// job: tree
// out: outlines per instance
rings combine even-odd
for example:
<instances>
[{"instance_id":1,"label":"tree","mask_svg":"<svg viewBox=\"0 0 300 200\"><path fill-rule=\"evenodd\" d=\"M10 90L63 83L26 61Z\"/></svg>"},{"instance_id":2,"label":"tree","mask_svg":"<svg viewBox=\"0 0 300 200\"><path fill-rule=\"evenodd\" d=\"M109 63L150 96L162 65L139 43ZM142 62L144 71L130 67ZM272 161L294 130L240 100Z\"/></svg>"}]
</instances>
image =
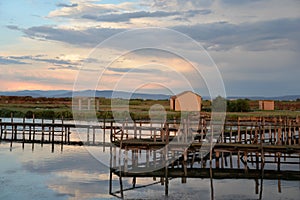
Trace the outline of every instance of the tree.
<instances>
[{"instance_id":1,"label":"tree","mask_svg":"<svg viewBox=\"0 0 300 200\"><path fill-rule=\"evenodd\" d=\"M211 107L213 112L226 112L226 99L220 96L216 97L212 102L212 107Z\"/></svg>"},{"instance_id":2,"label":"tree","mask_svg":"<svg viewBox=\"0 0 300 200\"><path fill-rule=\"evenodd\" d=\"M227 104L227 110L230 112L249 112L250 110L249 100L245 99L237 99L239 100L232 101L228 101Z\"/></svg>"}]
</instances>

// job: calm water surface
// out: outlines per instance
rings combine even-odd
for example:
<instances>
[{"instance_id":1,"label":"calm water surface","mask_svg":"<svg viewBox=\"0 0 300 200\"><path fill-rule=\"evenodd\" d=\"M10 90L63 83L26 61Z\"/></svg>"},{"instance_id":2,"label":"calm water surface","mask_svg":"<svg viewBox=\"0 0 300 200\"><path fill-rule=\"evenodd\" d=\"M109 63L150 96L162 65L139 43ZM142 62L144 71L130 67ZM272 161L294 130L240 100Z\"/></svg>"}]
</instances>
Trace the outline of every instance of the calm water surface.
<instances>
[{"instance_id":1,"label":"calm water surface","mask_svg":"<svg viewBox=\"0 0 300 200\"><path fill-rule=\"evenodd\" d=\"M54 153L51 153L51 146L47 145L41 146L36 144L33 152L31 148L31 144L25 144L25 148L22 150L22 144L14 143L12 151L10 151L10 144L2 142L0 145L0 199L6 200L25 199L23 200L40 199L79 199L77 200L86 199L92 200L99 199L118 199L113 196L109 195L108 189L109 179L109 169L89 154L85 147L79 146L64 146L62 153L60 150L60 145L56 146ZM215 199L258 199L260 195L255 193L255 180L237 180L233 179L229 180L213 180L213 195ZM187 184L182 184L180 179L171 179L169 185L169 195L168 199L210 199L212 194L211 183L209 179L187 179ZM300 181L281 181L281 192L278 191L278 180L263 180L263 191L262 195L263 199L299 199L300 195ZM124 192L125 199L164 199L164 187L159 183L151 186ZM137 178L137 186L150 184L156 182L151 178ZM130 187L132 182L131 178L123 178L124 189ZM113 178L114 191L119 190L119 182L116 176Z\"/></svg>"}]
</instances>

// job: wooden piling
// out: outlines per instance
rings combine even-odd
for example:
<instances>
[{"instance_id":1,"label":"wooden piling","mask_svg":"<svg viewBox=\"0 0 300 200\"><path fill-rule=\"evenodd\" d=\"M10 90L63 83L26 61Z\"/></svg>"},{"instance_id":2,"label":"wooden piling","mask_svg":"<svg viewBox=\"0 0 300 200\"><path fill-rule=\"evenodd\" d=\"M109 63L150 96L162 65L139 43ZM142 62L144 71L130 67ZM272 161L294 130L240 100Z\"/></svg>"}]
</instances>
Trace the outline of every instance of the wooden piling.
<instances>
[{"instance_id":1,"label":"wooden piling","mask_svg":"<svg viewBox=\"0 0 300 200\"><path fill-rule=\"evenodd\" d=\"M55 139L54 141L55 137L55 128L56 127L52 126L52 149L51 147L53 153L54 151L54 145ZM54 118L52 121L52 124L54 124L55 120L54 122Z\"/></svg>"},{"instance_id":2,"label":"wooden piling","mask_svg":"<svg viewBox=\"0 0 300 200\"><path fill-rule=\"evenodd\" d=\"M62 115L61 120L61 151L63 151L64 137L64 120Z\"/></svg>"},{"instance_id":3,"label":"wooden piling","mask_svg":"<svg viewBox=\"0 0 300 200\"><path fill-rule=\"evenodd\" d=\"M95 144L95 127L93 127L93 139L92 137L93 140L93 144Z\"/></svg>"},{"instance_id":4,"label":"wooden piling","mask_svg":"<svg viewBox=\"0 0 300 200\"><path fill-rule=\"evenodd\" d=\"M1 122L0 129L0 141L1 143L3 133L2 124L2 119L0 119L0 124Z\"/></svg>"},{"instance_id":5,"label":"wooden piling","mask_svg":"<svg viewBox=\"0 0 300 200\"><path fill-rule=\"evenodd\" d=\"M88 127L87 130L87 144L89 144L89 137L90 133L89 135L90 131L90 127Z\"/></svg>"},{"instance_id":6,"label":"wooden piling","mask_svg":"<svg viewBox=\"0 0 300 200\"><path fill-rule=\"evenodd\" d=\"M34 151L35 135L35 116L34 113L32 117L33 123L32 121L33 125L32 124L33 127L33 140L32 147L32 151Z\"/></svg>"},{"instance_id":7,"label":"wooden piling","mask_svg":"<svg viewBox=\"0 0 300 200\"><path fill-rule=\"evenodd\" d=\"M25 117L23 117L23 124L22 137L22 149L24 149L25 137L25 127L26 129L25 124Z\"/></svg>"},{"instance_id":8,"label":"wooden piling","mask_svg":"<svg viewBox=\"0 0 300 200\"><path fill-rule=\"evenodd\" d=\"M169 185L168 174L168 166L165 166L165 196L168 196Z\"/></svg>"},{"instance_id":9,"label":"wooden piling","mask_svg":"<svg viewBox=\"0 0 300 200\"><path fill-rule=\"evenodd\" d=\"M11 113L11 138L10 147L10 151L12 151L12 147L14 136L14 124L13 117L13 113Z\"/></svg>"},{"instance_id":10,"label":"wooden piling","mask_svg":"<svg viewBox=\"0 0 300 200\"><path fill-rule=\"evenodd\" d=\"M216 158L215 165L217 166L214 166L218 169L220 165L219 164L219 158L220 154L219 156L220 152L218 151L215 152Z\"/></svg>"}]
</instances>

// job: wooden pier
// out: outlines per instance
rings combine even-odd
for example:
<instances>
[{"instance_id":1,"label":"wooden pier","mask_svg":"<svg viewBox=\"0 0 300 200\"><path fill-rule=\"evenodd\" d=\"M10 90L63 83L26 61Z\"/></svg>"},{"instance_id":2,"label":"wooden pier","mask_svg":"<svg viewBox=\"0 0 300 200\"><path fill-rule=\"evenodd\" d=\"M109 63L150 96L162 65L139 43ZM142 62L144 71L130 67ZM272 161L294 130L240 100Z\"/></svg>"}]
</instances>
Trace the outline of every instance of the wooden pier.
<instances>
[{"instance_id":1,"label":"wooden pier","mask_svg":"<svg viewBox=\"0 0 300 200\"><path fill-rule=\"evenodd\" d=\"M187 178L242 178L259 180L259 178L285 180L300 180L300 171L281 171L281 166L288 164L299 166L300 144L299 130L300 126L300 117L295 118L279 117L254 117L240 118L234 121L227 121L223 123L211 122L209 118L200 117L199 120L183 119L179 121L175 120L149 121L132 121L128 120L118 121L103 119L95 123L85 122L78 124L63 119L59 120L45 120L33 118L14 120L13 115L9 121L0 121L0 141L10 142L11 146L16 142L26 143L32 143L32 150L35 144L51 144L52 150L59 144L62 150L64 145L79 145L109 147L111 156L110 167L110 180L109 193L115 195L120 193L123 198L123 190L122 178L133 177L133 188L138 177L157 177L165 186L165 195L168 195L168 183L171 178L181 178L184 184ZM118 176L120 190L114 192L112 182L114 176ZM276 170L265 169L265 165L277 165ZM84 137L77 138L71 137L77 130L81 132L76 134Z\"/></svg>"},{"instance_id":2,"label":"wooden pier","mask_svg":"<svg viewBox=\"0 0 300 200\"><path fill-rule=\"evenodd\" d=\"M123 192L129 190L136 188L136 178L152 177L161 179L157 182L165 185L165 195L168 195L169 185L168 187L169 179L177 178L181 178L184 184L187 178L220 178L229 179L234 178L255 179L257 189L259 179L289 180L300 180L299 163L300 155L299 118L290 119L285 117L273 118L250 117L252 118L240 118L236 121L227 121L223 124L207 121L201 118L198 123L188 120L184 120L179 123L175 121L169 121L155 127L152 123L143 126L136 123L129 125L125 121L121 127L113 132L112 139L112 143L122 150L118 151L112 146L110 184L110 194L115 195L119 194L122 199L124 196ZM133 184L132 188L123 189L122 179L129 177L133 179ZM113 175L118 176L120 189L114 192L112 183ZM296 165L296 171L280 171L282 165ZM265 165L274 165L278 168L274 170L265 169ZM294 159L293 161L283 162L287 159ZM216 133L216 128L221 131ZM255 167L250 168L250 165Z\"/></svg>"}]
</instances>

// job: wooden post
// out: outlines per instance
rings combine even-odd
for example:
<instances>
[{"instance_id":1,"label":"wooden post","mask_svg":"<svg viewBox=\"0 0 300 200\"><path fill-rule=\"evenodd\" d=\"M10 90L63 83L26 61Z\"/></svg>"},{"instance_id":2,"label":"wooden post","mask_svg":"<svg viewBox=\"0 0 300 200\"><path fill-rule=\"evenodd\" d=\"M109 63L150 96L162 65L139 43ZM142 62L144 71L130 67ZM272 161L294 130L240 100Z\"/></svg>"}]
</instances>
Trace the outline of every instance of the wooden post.
<instances>
[{"instance_id":1,"label":"wooden post","mask_svg":"<svg viewBox=\"0 0 300 200\"><path fill-rule=\"evenodd\" d=\"M136 177L133 177L132 184L133 184L133 188L137 187L136 186Z\"/></svg>"},{"instance_id":2,"label":"wooden post","mask_svg":"<svg viewBox=\"0 0 300 200\"><path fill-rule=\"evenodd\" d=\"M52 154L54 151L54 142L55 136L54 138L55 134L55 128L54 124L55 122L53 118L52 121Z\"/></svg>"},{"instance_id":3,"label":"wooden post","mask_svg":"<svg viewBox=\"0 0 300 200\"><path fill-rule=\"evenodd\" d=\"M137 137L137 130L136 123L135 119L133 123L134 125L134 139L138 138Z\"/></svg>"},{"instance_id":4,"label":"wooden post","mask_svg":"<svg viewBox=\"0 0 300 200\"><path fill-rule=\"evenodd\" d=\"M271 144L276 144L276 137L277 123L277 118L275 118L273 122L274 122L273 129L274 129L273 136L273 143ZM271 126L271 128L272 128L272 127Z\"/></svg>"},{"instance_id":5,"label":"wooden post","mask_svg":"<svg viewBox=\"0 0 300 200\"><path fill-rule=\"evenodd\" d=\"M142 122L140 120L140 126L139 135L139 139L141 139L142 135Z\"/></svg>"},{"instance_id":6,"label":"wooden post","mask_svg":"<svg viewBox=\"0 0 300 200\"><path fill-rule=\"evenodd\" d=\"M25 117L23 117L23 123L22 136L22 147L24 150L25 136L25 127L26 129L25 124Z\"/></svg>"},{"instance_id":7,"label":"wooden post","mask_svg":"<svg viewBox=\"0 0 300 200\"><path fill-rule=\"evenodd\" d=\"M34 113L32 117L33 121L33 137L32 148L32 152L34 150L35 136L35 116Z\"/></svg>"},{"instance_id":8,"label":"wooden post","mask_svg":"<svg viewBox=\"0 0 300 200\"><path fill-rule=\"evenodd\" d=\"M298 128L297 126L298 132L298 145L300 145L300 126L299 128L300 119L299 121L300 117L297 117L297 124Z\"/></svg>"},{"instance_id":9,"label":"wooden post","mask_svg":"<svg viewBox=\"0 0 300 200\"><path fill-rule=\"evenodd\" d=\"M280 154L282 153L277 153L277 170L280 171L280 161L281 163L280 158Z\"/></svg>"},{"instance_id":10,"label":"wooden post","mask_svg":"<svg viewBox=\"0 0 300 200\"><path fill-rule=\"evenodd\" d=\"M11 133L11 140L10 147L10 151L12 151L12 146L14 134L13 136L14 133L14 129L13 120L13 113L11 113L11 130L12 128Z\"/></svg>"},{"instance_id":11,"label":"wooden post","mask_svg":"<svg viewBox=\"0 0 300 200\"><path fill-rule=\"evenodd\" d=\"M152 140L153 136L153 132L152 128L153 124L152 126L152 121L150 119L150 137Z\"/></svg>"},{"instance_id":12,"label":"wooden post","mask_svg":"<svg viewBox=\"0 0 300 200\"><path fill-rule=\"evenodd\" d=\"M110 141L113 142L114 142L113 131L113 123L111 120L110 127Z\"/></svg>"},{"instance_id":13,"label":"wooden post","mask_svg":"<svg viewBox=\"0 0 300 200\"><path fill-rule=\"evenodd\" d=\"M291 145L292 143L291 138L292 140L291 126L292 126L291 119L289 119L288 122L288 145Z\"/></svg>"},{"instance_id":14,"label":"wooden post","mask_svg":"<svg viewBox=\"0 0 300 200\"><path fill-rule=\"evenodd\" d=\"M165 196L168 196L168 191L169 187L168 189L169 184L168 177L168 167L166 164L165 169Z\"/></svg>"},{"instance_id":15,"label":"wooden post","mask_svg":"<svg viewBox=\"0 0 300 200\"><path fill-rule=\"evenodd\" d=\"M0 128L0 141L1 143L3 133L2 124L2 119L0 119L0 125L1 123Z\"/></svg>"},{"instance_id":16,"label":"wooden post","mask_svg":"<svg viewBox=\"0 0 300 200\"><path fill-rule=\"evenodd\" d=\"M230 143L232 143L232 123L230 126Z\"/></svg>"},{"instance_id":17,"label":"wooden post","mask_svg":"<svg viewBox=\"0 0 300 200\"><path fill-rule=\"evenodd\" d=\"M296 144L296 124L293 124L293 133L292 138L295 138L293 140L293 144Z\"/></svg>"},{"instance_id":18,"label":"wooden post","mask_svg":"<svg viewBox=\"0 0 300 200\"><path fill-rule=\"evenodd\" d=\"M218 151L214 152L216 153L216 168L218 169L220 165L219 164L219 156L220 152Z\"/></svg>"},{"instance_id":19,"label":"wooden post","mask_svg":"<svg viewBox=\"0 0 300 200\"><path fill-rule=\"evenodd\" d=\"M148 169L149 165L149 156L150 158L149 153L150 155L149 151L151 150L147 149L146 152L146 166Z\"/></svg>"},{"instance_id":20,"label":"wooden post","mask_svg":"<svg viewBox=\"0 0 300 200\"><path fill-rule=\"evenodd\" d=\"M125 173L128 172L128 149L129 148L125 147L125 154L124 167L124 171Z\"/></svg>"},{"instance_id":21,"label":"wooden post","mask_svg":"<svg viewBox=\"0 0 300 200\"><path fill-rule=\"evenodd\" d=\"M95 144L95 127L93 127L93 144Z\"/></svg>"},{"instance_id":22,"label":"wooden post","mask_svg":"<svg viewBox=\"0 0 300 200\"><path fill-rule=\"evenodd\" d=\"M63 151L64 136L64 120L62 115L61 122L61 151Z\"/></svg>"},{"instance_id":23,"label":"wooden post","mask_svg":"<svg viewBox=\"0 0 300 200\"><path fill-rule=\"evenodd\" d=\"M224 168L224 159L225 161L225 166L227 166L227 159L228 158L224 157L224 152L222 152L221 155L221 168Z\"/></svg>"},{"instance_id":24,"label":"wooden post","mask_svg":"<svg viewBox=\"0 0 300 200\"><path fill-rule=\"evenodd\" d=\"M277 141L278 139L277 144L280 145L282 144L282 128L280 124L278 128L278 132Z\"/></svg>"},{"instance_id":25,"label":"wooden post","mask_svg":"<svg viewBox=\"0 0 300 200\"><path fill-rule=\"evenodd\" d=\"M68 128L69 127L65 126L64 131L65 135L64 136L64 143L67 144L68 138Z\"/></svg>"},{"instance_id":26,"label":"wooden post","mask_svg":"<svg viewBox=\"0 0 300 200\"><path fill-rule=\"evenodd\" d=\"M156 168L156 150L153 151L153 156L154 168Z\"/></svg>"},{"instance_id":27,"label":"wooden post","mask_svg":"<svg viewBox=\"0 0 300 200\"><path fill-rule=\"evenodd\" d=\"M114 146L113 149L113 168L117 167L116 166L116 146Z\"/></svg>"},{"instance_id":28,"label":"wooden post","mask_svg":"<svg viewBox=\"0 0 300 200\"><path fill-rule=\"evenodd\" d=\"M230 152L230 167L232 170L233 166L233 161L232 156L232 152Z\"/></svg>"},{"instance_id":29,"label":"wooden post","mask_svg":"<svg viewBox=\"0 0 300 200\"><path fill-rule=\"evenodd\" d=\"M184 143L188 142L187 141L187 133L188 135L187 131L188 133L187 121L185 118L183 122L184 130L183 128L184 132L183 131L184 135Z\"/></svg>"},{"instance_id":30,"label":"wooden post","mask_svg":"<svg viewBox=\"0 0 300 200\"><path fill-rule=\"evenodd\" d=\"M124 122L122 122L121 135L120 148L121 150L122 148L123 141L124 133Z\"/></svg>"},{"instance_id":31,"label":"wooden post","mask_svg":"<svg viewBox=\"0 0 300 200\"><path fill-rule=\"evenodd\" d=\"M89 145L89 137L90 127L88 127L87 130L87 142Z\"/></svg>"},{"instance_id":32,"label":"wooden post","mask_svg":"<svg viewBox=\"0 0 300 200\"><path fill-rule=\"evenodd\" d=\"M42 130L42 135L41 142L41 146L43 146L44 140L44 130L45 132L44 127L44 120L42 117L42 128L41 126Z\"/></svg>"},{"instance_id":33,"label":"wooden post","mask_svg":"<svg viewBox=\"0 0 300 200\"><path fill-rule=\"evenodd\" d=\"M221 132L221 143L226 143L224 136L224 129L222 127Z\"/></svg>"},{"instance_id":34,"label":"wooden post","mask_svg":"<svg viewBox=\"0 0 300 200\"><path fill-rule=\"evenodd\" d=\"M263 129L261 141L263 143L265 143L265 119L264 117L263 117L262 121L263 119L262 124L262 129Z\"/></svg>"},{"instance_id":35,"label":"wooden post","mask_svg":"<svg viewBox=\"0 0 300 200\"><path fill-rule=\"evenodd\" d=\"M8 126L4 125L4 140L6 140L7 134L7 127Z\"/></svg>"},{"instance_id":36,"label":"wooden post","mask_svg":"<svg viewBox=\"0 0 300 200\"><path fill-rule=\"evenodd\" d=\"M248 160L247 156L248 152L246 150L244 153L244 169L246 173L248 170L248 166L247 165L248 161L247 158Z\"/></svg>"},{"instance_id":37,"label":"wooden post","mask_svg":"<svg viewBox=\"0 0 300 200\"><path fill-rule=\"evenodd\" d=\"M258 179L255 179L255 194L258 194L259 192L259 183Z\"/></svg>"},{"instance_id":38,"label":"wooden post","mask_svg":"<svg viewBox=\"0 0 300 200\"><path fill-rule=\"evenodd\" d=\"M241 142L241 138L240 127L240 117L238 117L238 128L237 126L238 130L238 142L240 143Z\"/></svg>"},{"instance_id":39,"label":"wooden post","mask_svg":"<svg viewBox=\"0 0 300 200\"><path fill-rule=\"evenodd\" d=\"M52 129L50 125L48 128L48 138L49 144L51 141L51 137Z\"/></svg>"},{"instance_id":40,"label":"wooden post","mask_svg":"<svg viewBox=\"0 0 300 200\"><path fill-rule=\"evenodd\" d=\"M124 199L123 189L123 185L122 180L121 169L120 172L119 177L120 189L121 199Z\"/></svg>"},{"instance_id":41,"label":"wooden post","mask_svg":"<svg viewBox=\"0 0 300 200\"><path fill-rule=\"evenodd\" d=\"M103 152L105 152L105 141L106 127L106 121L104 118L103 127L103 142L102 140L103 144Z\"/></svg>"},{"instance_id":42,"label":"wooden post","mask_svg":"<svg viewBox=\"0 0 300 200\"><path fill-rule=\"evenodd\" d=\"M111 196L112 192L112 176L113 174L111 166L110 167L110 172L109 185L109 193Z\"/></svg>"},{"instance_id":43,"label":"wooden post","mask_svg":"<svg viewBox=\"0 0 300 200\"><path fill-rule=\"evenodd\" d=\"M169 144L169 125L166 121L165 126L166 141L166 144Z\"/></svg>"},{"instance_id":44,"label":"wooden post","mask_svg":"<svg viewBox=\"0 0 300 200\"><path fill-rule=\"evenodd\" d=\"M17 126L14 126L13 119L13 114L11 113L12 126L13 138L16 142L17 139Z\"/></svg>"},{"instance_id":45,"label":"wooden post","mask_svg":"<svg viewBox=\"0 0 300 200\"><path fill-rule=\"evenodd\" d=\"M68 127L68 144L70 144L70 136L71 132L70 131L70 127Z\"/></svg>"},{"instance_id":46,"label":"wooden post","mask_svg":"<svg viewBox=\"0 0 300 200\"><path fill-rule=\"evenodd\" d=\"M240 169L240 151L238 151L237 158L238 156L237 161L238 169Z\"/></svg>"},{"instance_id":47,"label":"wooden post","mask_svg":"<svg viewBox=\"0 0 300 200\"><path fill-rule=\"evenodd\" d=\"M183 154L184 158L183 162L182 166L183 164L184 173L184 177L182 178L182 182L183 184L187 183L187 178L186 180L187 172L187 166L188 152L186 148L184 151L184 156Z\"/></svg>"}]
</instances>

